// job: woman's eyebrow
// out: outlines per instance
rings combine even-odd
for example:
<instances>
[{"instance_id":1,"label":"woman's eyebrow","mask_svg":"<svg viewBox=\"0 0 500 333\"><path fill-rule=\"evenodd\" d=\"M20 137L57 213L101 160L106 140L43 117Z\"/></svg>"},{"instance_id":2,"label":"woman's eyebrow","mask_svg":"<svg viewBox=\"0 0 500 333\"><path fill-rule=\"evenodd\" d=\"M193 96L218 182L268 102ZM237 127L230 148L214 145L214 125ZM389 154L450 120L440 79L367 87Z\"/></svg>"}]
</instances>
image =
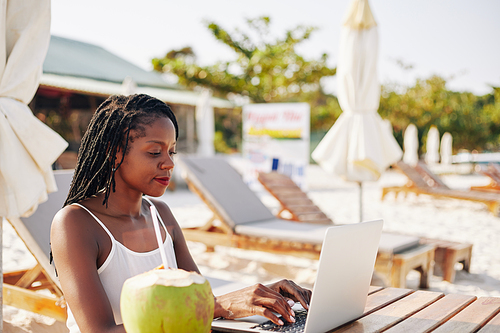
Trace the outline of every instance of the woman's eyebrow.
<instances>
[{"instance_id":1,"label":"woman's eyebrow","mask_svg":"<svg viewBox=\"0 0 500 333\"><path fill-rule=\"evenodd\" d=\"M161 145L166 145L166 143L162 141L158 140L150 140L145 143L155 143Z\"/></svg>"},{"instance_id":2,"label":"woman's eyebrow","mask_svg":"<svg viewBox=\"0 0 500 333\"><path fill-rule=\"evenodd\" d=\"M163 146L167 146L167 143L159 140L150 140L145 143L151 143L158 144ZM175 141L172 145L172 146L176 146L176 142Z\"/></svg>"}]
</instances>

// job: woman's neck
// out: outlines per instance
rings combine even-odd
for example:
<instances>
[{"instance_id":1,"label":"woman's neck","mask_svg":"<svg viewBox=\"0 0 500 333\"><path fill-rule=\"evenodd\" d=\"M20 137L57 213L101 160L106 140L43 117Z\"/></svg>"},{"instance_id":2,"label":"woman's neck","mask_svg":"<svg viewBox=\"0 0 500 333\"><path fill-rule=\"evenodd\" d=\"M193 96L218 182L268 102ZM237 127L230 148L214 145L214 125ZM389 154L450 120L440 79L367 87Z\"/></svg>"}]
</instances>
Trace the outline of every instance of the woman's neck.
<instances>
[{"instance_id":1,"label":"woman's neck","mask_svg":"<svg viewBox=\"0 0 500 333\"><path fill-rule=\"evenodd\" d=\"M102 204L104 199L105 193L99 193L95 198L95 200L88 200L87 202L91 209L103 214L114 217L125 217L138 218L142 213L141 209L142 207L142 194L138 194L132 195L123 193L117 189L115 192L111 192L105 205Z\"/></svg>"}]
</instances>

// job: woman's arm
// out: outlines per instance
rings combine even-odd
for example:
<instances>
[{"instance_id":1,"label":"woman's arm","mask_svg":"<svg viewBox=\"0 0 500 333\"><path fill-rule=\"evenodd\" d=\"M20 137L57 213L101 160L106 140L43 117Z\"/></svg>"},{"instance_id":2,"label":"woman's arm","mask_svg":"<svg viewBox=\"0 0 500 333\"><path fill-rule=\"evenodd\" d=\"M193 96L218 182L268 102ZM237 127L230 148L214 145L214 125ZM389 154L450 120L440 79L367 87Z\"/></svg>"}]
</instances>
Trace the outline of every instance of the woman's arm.
<instances>
[{"instance_id":1,"label":"woman's arm","mask_svg":"<svg viewBox=\"0 0 500 333\"><path fill-rule=\"evenodd\" d=\"M258 284L230 293L215 298L214 318L221 317L230 319L239 318L254 315L260 315L268 318L278 325L284 324L273 312L281 314L286 321L294 322L294 314L291 307L295 301L300 302L306 310L310 301L311 291L300 287L293 282L288 280L283 280L268 286ZM190 253L181 229L167 205L164 202L153 200L158 209L173 239L175 252L177 260L178 267L185 270L199 272L197 267Z\"/></svg>"},{"instance_id":2,"label":"woman's arm","mask_svg":"<svg viewBox=\"0 0 500 333\"><path fill-rule=\"evenodd\" d=\"M116 326L110 303L100 281L97 271L97 260L100 250L97 239L96 228L97 224L93 221L89 214L79 207L75 206L67 206L57 213L53 221L51 229L51 246L57 271L65 298L71 309L81 332L125 332L122 325Z\"/></svg>"}]
</instances>

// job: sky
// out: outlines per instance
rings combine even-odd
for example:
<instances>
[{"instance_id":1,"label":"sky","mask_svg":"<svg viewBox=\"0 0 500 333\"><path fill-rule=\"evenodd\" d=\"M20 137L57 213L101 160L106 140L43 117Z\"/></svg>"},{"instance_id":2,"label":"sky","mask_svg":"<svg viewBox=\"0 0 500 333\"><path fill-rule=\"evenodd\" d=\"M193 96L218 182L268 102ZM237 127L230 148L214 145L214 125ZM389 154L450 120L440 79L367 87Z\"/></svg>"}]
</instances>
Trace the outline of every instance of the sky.
<instances>
[{"instance_id":1,"label":"sky","mask_svg":"<svg viewBox=\"0 0 500 333\"><path fill-rule=\"evenodd\" d=\"M319 59L324 52L329 55L329 66L336 66L338 53L341 24L351 0L254 0L250 1L230 0L84 0L52 0L51 34L95 44L147 70L152 70L151 59L164 56L168 51L188 46L192 47L200 65L209 65L219 61L234 59L234 53L225 45L215 39L206 27L206 21L215 22L228 31L246 28L246 19L267 16L271 18L271 32L273 36L282 37L286 31L301 25L318 28L308 40L299 44L295 51L307 60ZM369 0L370 6L379 28L378 74L382 84L414 85L416 79L426 79L433 75L439 75L446 79L448 89L459 91L469 91L479 95L491 93L491 86L500 87L500 0ZM322 82L326 92L336 93L336 82L334 76Z\"/></svg>"}]
</instances>

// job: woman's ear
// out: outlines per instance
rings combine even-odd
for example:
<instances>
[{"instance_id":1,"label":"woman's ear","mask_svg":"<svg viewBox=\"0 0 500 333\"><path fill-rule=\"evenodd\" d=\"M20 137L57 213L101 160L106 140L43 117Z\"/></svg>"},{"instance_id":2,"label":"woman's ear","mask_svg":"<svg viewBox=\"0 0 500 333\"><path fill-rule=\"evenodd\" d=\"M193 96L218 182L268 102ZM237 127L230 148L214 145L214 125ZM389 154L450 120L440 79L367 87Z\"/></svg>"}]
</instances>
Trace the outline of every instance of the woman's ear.
<instances>
[{"instance_id":1,"label":"woman's ear","mask_svg":"<svg viewBox=\"0 0 500 333\"><path fill-rule=\"evenodd\" d=\"M123 151L122 147L118 146L117 149L115 156L115 158L113 168L115 171L121 162L123 157Z\"/></svg>"}]
</instances>

